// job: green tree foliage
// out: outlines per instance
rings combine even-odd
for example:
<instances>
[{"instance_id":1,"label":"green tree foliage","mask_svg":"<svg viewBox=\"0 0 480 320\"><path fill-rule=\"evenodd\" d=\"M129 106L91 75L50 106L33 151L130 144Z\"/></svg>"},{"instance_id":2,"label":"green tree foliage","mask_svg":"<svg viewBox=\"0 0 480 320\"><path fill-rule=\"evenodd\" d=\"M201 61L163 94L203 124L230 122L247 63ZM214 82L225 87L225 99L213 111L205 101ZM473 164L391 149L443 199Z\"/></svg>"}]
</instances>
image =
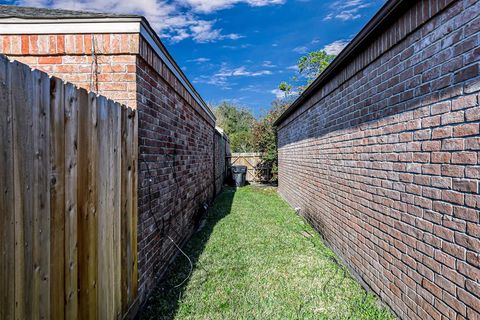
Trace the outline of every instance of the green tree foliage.
<instances>
[{"instance_id":1,"label":"green tree foliage","mask_svg":"<svg viewBox=\"0 0 480 320\"><path fill-rule=\"evenodd\" d=\"M275 100L272 104L272 106L268 113L254 125L252 132L252 141L255 151L263 153L262 158L263 162L271 166L273 175L272 179L276 181L277 171L277 158L276 129L273 124L278 117L284 112L288 105L284 100Z\"/></svg>"},{"instance_id":2,"label":"green tree foliage","mask_svg":"<svg viewBox=\"0 0 480 320\"><path fill-rule=\"evenodd\" d=\"M252 143L252 128L257 121L249 110L227 102L223 102L213 109L217 120L217 125L222 128L228 136L230 141L230 145L232 152L253 152L254 150Z\"/></svg>"},{"instance_id":3,"label":"green tree foliage","mask_svg":"<svg viewBox=\"0 0 480 320\"><path fill-rule=\"evenodd\" d=\"M281 82L278 88L285 93L286 97L294 92L300 93L306 89L328 66L332 62L336 55L330 55L321 50L311 52L300 58L297 64L298 70L296 74L293 79L296 82L300 82L300 84L295 88L290 84L286 82ZM303 83L303 79L305 79L307 83Z\"/></svg>"},{"instance_id":4,"label":"green tree foliage","mask_svg":"<svg viewBox=\"0 0 480 320\"><path fill-rule=\"evenodd\" d=\"M299 74L307 79L308 84L318 77L328 66L332 62L335 57L334 55L329 55L323 50L311 52L304 56L300 58L297 65Z\"/></svg>"},{"instance_id":5,"label":"green tree foliage","mask_svg":"<svg viewBox=\"0 0 480 320\"><path fill-rule=\"evenodd\" d=\"M278 88L285 93L285 97L287 97L290 93L292 90L292 85L287 83L287 82L284 81L280 83Z\"/></svg>"}]
</instances>

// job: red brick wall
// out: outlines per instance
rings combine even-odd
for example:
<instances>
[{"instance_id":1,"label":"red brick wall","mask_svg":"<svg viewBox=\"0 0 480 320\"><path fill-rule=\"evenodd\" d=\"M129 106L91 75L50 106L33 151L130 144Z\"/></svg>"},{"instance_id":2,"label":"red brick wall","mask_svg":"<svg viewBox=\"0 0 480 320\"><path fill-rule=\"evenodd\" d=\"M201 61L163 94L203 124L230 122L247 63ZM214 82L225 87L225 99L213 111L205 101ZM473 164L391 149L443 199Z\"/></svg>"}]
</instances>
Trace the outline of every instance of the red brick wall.
<instances>
[{"instance_id":1,"label":"red brick wall","mask_svg":"<svg viewBox=\"0 0 480 320\"><path fill-rule=\"evenodd\" d=\"M161 275L174 255L179 253L168 237L170 237L180 245L189 238L204 204L209 203L213 196L214 122L179 83L152 50L146 42L141 41L141 51L137 61L137 95L139 115L139 146L140 150L139 185L139 279L141 295L147 293L155 283L156 277ZM158 219L156 226L153 215Z\"/></svg>"},{"instance_id":2,"label":"red brick wall","mask_svg":"<svg viewBox=\"0 0 480 320\"><path fill-rule=\"evenodd\" d=\"M136 70L136 55L139 51L139 34L78 34L76 35L0 35L0 52L11 58L58 77L86 89L115 100L132 108L136 108L136 82L135 78ZM92 56L92 38L94 53Z\"/></svg>"},{"instance_id":3,"label":"red brick wall","mask_svg":"<svg viewBox=\"0 0 480 320\"><path fill-rule=\"evenodd\" d=\"M279 125L279 191L286 200L310 221L332 247L371 289L402 319L480 319L480 223L479 219L480 199L480 111L479 102L480 80L480 0L439 1L412 1L411 7L388 28L347 66L339 72L314 95Z\"/></svg>"},{"instance_id":4,"label":"red brick wall","mask_svg":"<svg viewBox=\"0 0 480 320\"><path fill-rule=\"evenodd\" d=\"M139 118L138 240L139 302L143 302L157 279L162 275L169 263L178 252L168 236L180 245L190 237L204 205L212 200L214 193L214 140L215 122L199 104L141 36L137 34L94 34L94 54L92 55L92 35L0 35L0 51L10 57L97 93L137 109Z\"/></svg>"}]
</instances>

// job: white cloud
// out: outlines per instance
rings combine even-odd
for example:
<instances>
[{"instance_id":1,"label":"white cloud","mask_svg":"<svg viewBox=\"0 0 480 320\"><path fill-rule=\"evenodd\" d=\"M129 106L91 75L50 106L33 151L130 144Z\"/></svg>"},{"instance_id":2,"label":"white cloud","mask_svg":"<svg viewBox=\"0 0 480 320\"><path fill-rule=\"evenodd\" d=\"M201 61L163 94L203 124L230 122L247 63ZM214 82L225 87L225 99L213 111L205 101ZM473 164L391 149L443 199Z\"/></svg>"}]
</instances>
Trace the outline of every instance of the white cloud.
<instances>
[{"instance_id":1,"label":"white cloud","mask_svg":"<svg viewBox=\"0 0 480 320\"><path fill-rule=\"evenodd\" d=\"M226 38L233 40L235 40L240 39L245 37L234 33L230 33L232 34L226 35Z\"/></svg>"},{"instance_id":2,"label":"white cloud","mask_svg":"<svg viewBox=\"0 0 480 320\"><path fill-rule=\"evenodd\" d=\"M305 54L308 50L308 48L304 46L301 46L294 48L293 51L299 54Z\"/></svg>"},{"instance_id":3,"label":"white cloud","mask_svg":"<svg viewBox=\"0 0 480 320\"><path fill-rule=\"evenodd\" d=\"M238 105L242 105L247 98L248 100L248 97L246 97L242 96L244 97L230 98L224 98L220 101L225 102L227 102ZM217 106L220 103L216 103Z\"/></svg>"},{"instance_id":4,"label":"white cloud","mask_svg":"<svg viewBox=\"0 0 480 320\"><path fill-rule=\"evenodd\" d=\"M368 7L372 4L365 0L342 0L340 1L336 1L329 7L333 10L325 16L323 20L325 21L329 20L336 19L344 21L353 20L360 18L362 16L360 10Z\"/></svg>"},{"instance_id":5,"label":"white cloud","mask_svg":"<svg viewBox=\"0 0 480 320\"><path fill-rule=\"evenodd\" d=\"M277 99L283 99L283 98L295 96L299 94L299 92L297 91L290 91L290 92L286 94L285 92L280 90L280 89L277 88L270 91Z\"/></svg>"},{"instance_id":6,"label":"white cloud","mask_svg":"<svg viewBox=\"0 0 480 320\"><path fill-rule=\"evenodd\" d=\"M242 66L237 68L231 69L224 67L222 67L215 75L214 73L214 77L231 77L244 76L255 77L265 75L269 75L273 73L269 70L267 70L251 71L247 70L245 66Z\"/></svg>"},{"instance_id":7,"label":"white cloud","mask_svg":"<svg viewBox=\"0 0 480 320\"><path fill-rule=\"evenodd\" d=\"M264 6L282 4L286 2L286 0L178 0L179 2L192 8L195 12L208 13L228 8L240 3L244 3L250 6L257 6L255 7Z\"/></svg>"},{"instance_id":8,"label":"white cloud","mask_svg":"<svg viewBox=\"0 0 480 320\"><path fill-rule=\"evenodd\" d=\"M277 99L281 99L285 97L285 92L280 90L281 89L274 89L270 91L271 93L275 95Z\"/></svg>"},{"instance_id":9,"label":"white cloud","mask_svg":"<svg viewBox=\"0 0 480 320\"><path fill-rule=\"evenodd\" d=\"M199 20L195 25L190 26L191 35L193 39L200 43L216 41L217 40L227 39L236 40L241 38L242 36L233 33L231 34L221 34L222 29L214 29L213 25L216 21L203 21Z\"/></svg>"},{"instance_id":10,"label":"white cloud","mask_svg":"<svg viewBox=\"0 0 480 320\"><path fill-rule=\"evenodd\" d=\"M297 71L299 70L298 65L294 65L287 67L287 69Z\"/></svg>"},{"instance_id":11,"label":"white cloud","mask_svg":"<svg viewBox=\"0 0 480 320\"><path fill-rule=\"evenodd\" d=\"M263 93L264 91L265 90L261 90L258 86L259 85L246 85L248 86L244 86L238 90L242 92L246 92Z\"/></svg>"},{"instance_id":12,"label":"white cloud","mask_svg":"<svg viewBox=\"0 0 480 320\"><path fill-rule=\"evenodd\" d=\"M202 57L197 58L188 60L186 61L188 62L204 63L210 61L210 59L208 58Z\"/></svg>"},{"instance_id":13,"label":"white cloud","mask_svg":"<svg viewBox=\"0 0 480 320\"><path fill-rule=\"evenodd\" d=\"M350 40L338 40L326 45L323 49L327 54L333 55L337 55L348 45L349 41Z\"/></svg>"},{"instance_id":14,"label":"white cloud","mask_svg":"<svg viewBox=\"0 0 480 320\"><path fill-rule=\"evenodd\" d=\"M196 84L197 83L203 83L213 85L222 89L223 90L231 90L234 83L228 83L227 78L225 77L219 77L202 75L198 77L194 78L192 82Z\"/></svg>"},{"instance_id":15,"label":"white cloud","mask_svg":"<svg viewBox=\"0 0 480 320\"><path fill-rule=\"evenodd\" d=\"M222 48L235 50L238 49L242 49L247 48L253 46L250 44L242 44L240 45L223 45Z\"/></svg>"},{"instance_id":16,"label":"white cloud","mask_svg":"<svg viewBox=\"0 0 480 320\"><path fill-rule=\"evenodd\" d=\"M130 14L136 14L145 16L154 29L158 32L161 38L168 39L172 42L178 42L190 38L199 43L210 42L228 39L235 40L244 37L236 33L224 34L220 28L215 27L216 21L203 19L193 13L189 3L185 3L192 0L143 0L139 1L125 0L111 0L107 1L101 0L18 0L15 4L24 6L43 7L100 12ZM248 0L247 2L252 5L262 5L275 4L279 0ZM194 0L194 2L210 4L211 0L200 1ZM232 5L243 1L222 1L228 2ZM219 1L213 0L214 3Z\"/></svg>"},{"instance_id":17,"label":"white cloud","mask_svg":"<svg viewBox=\"0 0 480 320\"><path fill-rule=\"evenodd\" d=\"M365 0L346 0L348 1L343 0L341 1L336 1L333 6L337 6L341 8L360 7L366 7Z\"/></svg>"},{"instance_id":18,"label":"white cloud","mask_svg":"<svg viewBox=\"0 0 480 320\"><path fill-rule=\"evenodd\" d=\"M334 14L330 13L324 17L323 20L326 21L333 19L333 15Z\"/></svg>"},{"instance_id":19,"label":"white cloud","mask_svg":"<svg viewBox=\"0 0 480 320\"><path fill-rule=\"evenodd\" d=\"M270 75L273 73L269 70L249 70L246 66L242 66L235 68L230 68L224 63L217 72L209 76L203 75L194 79L193 83L205 83L209 84L214 85L223 89L230 89L236 83L231 83L230 80L231 78L242 77L256 77Z\"/></svg>"},{"instance_id":20,"label":"white cloud","mask_svg":"<svg viewBox=\"0 0 480 320\"><path fill-rule=\"evenodd\" d=\"M274 68L277 66L273 64L272 61L267 60L262 63L262 67L269 68Z\"/></svg>"},{"instance_id":21,"label":"white cloud","mask_svg":"<svg viewBox=\"0 0 480 320\"><path fill-rule=\"evenodd\" d=\"M343 21L353 20L357 19L361 17L361 15L357 13L359 11L354 9L355 10L347 10L343 11L336 15L335 14L335 18L336 18Z\"/></svg>"}]
</instances>

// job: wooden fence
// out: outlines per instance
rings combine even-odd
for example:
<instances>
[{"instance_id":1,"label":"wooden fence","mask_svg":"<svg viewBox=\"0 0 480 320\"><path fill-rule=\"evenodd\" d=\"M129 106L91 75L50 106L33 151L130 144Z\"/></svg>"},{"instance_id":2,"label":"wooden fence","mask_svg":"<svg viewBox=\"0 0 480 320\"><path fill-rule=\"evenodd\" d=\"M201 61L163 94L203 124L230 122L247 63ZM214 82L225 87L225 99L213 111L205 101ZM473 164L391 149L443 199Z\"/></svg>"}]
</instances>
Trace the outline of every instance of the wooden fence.
<instances>
[{"instance_id":1,"label":"wooden fence","mask_svg":"<svg viewBox=\"0 0 480 320\"><path fill-rule=\"evenodd\" d=\"M241 165L247 167L247 171L246 180L252 182L268 182L272 177L272 173L271 175L272 168L270 164L265 164L262 160L262 153L232 153L231 160L231 166Z\"/></svg>"},{"instance_id":2,"label":"wooden fence","mask_svg":"<svg viewBox=\"0 0 480 320\"><path fill-rule=\"evenodd\" d=\"M137 120L135 111L54 78L16 62L12 63L0 56L0 295L0 319L27 319L31 318L58 319L68 318L109 319L118 318L125 314L137 297Z\"/></svg>"}]
</instances>

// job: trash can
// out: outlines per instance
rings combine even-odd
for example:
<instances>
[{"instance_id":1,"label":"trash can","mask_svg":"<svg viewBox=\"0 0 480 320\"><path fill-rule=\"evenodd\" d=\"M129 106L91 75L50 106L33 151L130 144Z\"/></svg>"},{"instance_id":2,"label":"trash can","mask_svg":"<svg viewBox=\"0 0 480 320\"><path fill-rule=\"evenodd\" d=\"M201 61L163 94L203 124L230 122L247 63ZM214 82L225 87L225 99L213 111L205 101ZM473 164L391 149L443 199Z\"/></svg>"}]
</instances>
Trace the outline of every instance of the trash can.
<instances>
[{"instance_id":1,"label":"trash can","mask_svg":"<svg viewBox=\"0 0 480 320\"><path fill-rule=\"evenodd\" d=\"M245 185L246 175L247 171L247 167L245 166L232 166L232 174L234 185L237 187L241 187Z\"/></svg>"}]
</instances>

